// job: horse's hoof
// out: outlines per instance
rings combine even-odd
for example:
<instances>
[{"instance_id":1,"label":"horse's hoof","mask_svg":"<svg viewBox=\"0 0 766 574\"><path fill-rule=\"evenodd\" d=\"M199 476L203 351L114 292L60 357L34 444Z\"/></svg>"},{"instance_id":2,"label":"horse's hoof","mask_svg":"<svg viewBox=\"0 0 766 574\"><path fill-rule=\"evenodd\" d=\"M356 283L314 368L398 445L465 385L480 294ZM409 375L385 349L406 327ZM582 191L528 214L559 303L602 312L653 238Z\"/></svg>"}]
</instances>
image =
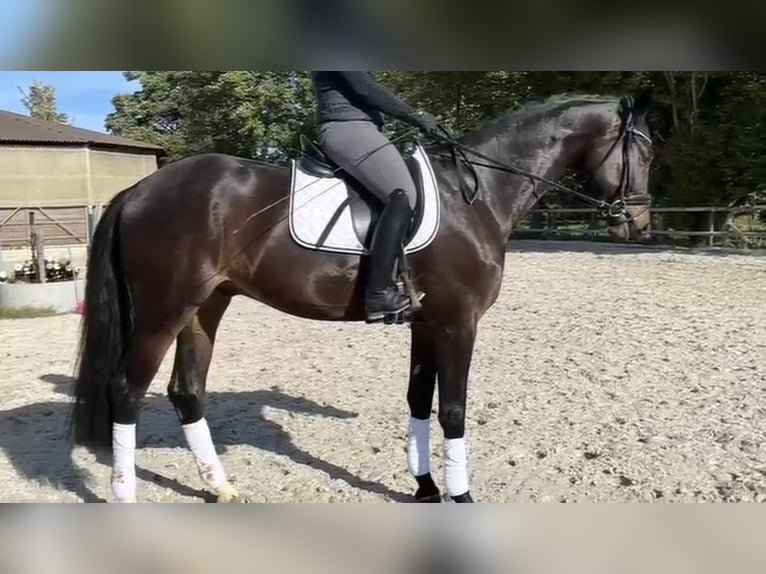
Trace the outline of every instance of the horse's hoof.
<instances>
[{"instance_id":1,"label":"horse's hoof","mask_svg":"<svg viewBox=\"0 0 766 574\"><path fill-rule=\"evenodd\" d=\"M415 500L419 503L441 503L441 496L438 488L432 478L431 474L429 472L428 474L415 478L418 484L418 489L415 494Z\"/></svg>"},{"instance_id":2,"label":"horse's hoof","mask_svg":"<svg viewBox=\"0 0 766 574\"><path fill-rule=\"evenodd\" d=\"M250 501L245 497L237 494L233 496L228 496L218 495L217 500L216 498L216 503L221 504L230 504L249 503Z\"/></svg>"},{"instance_id":3,"label":"horse's hoof","mask_svg":"<svg viewBox=\"0 0 766 574\"><path fill-rule=\"evenodd\" d=\"M442 501L441 495L439 493L427 496L418 496L416 493L416 503L441 503Z\"/></svg>"},{"instance_id":4,"label":"horse's hoof","mask_svg":"<svg viewBox=\"0 0 766 574\"><path fill-rule=\"evenodd\" d=\"M451 497L454 503L474 503L474 501L471 496L469 491L461 495Z\"/></svg>"},{"instance_id":5,"label":"horse's hoof","mask_svg":"<svg viewBox=\"0 0 766 574\"><path fill-rule=\"evenodd\" d=\"M245 503L249 502L246 498L240 495L229 483L226 483L218 489L218 494L216 502L220 504L224 504Z\"/></svg>"},{"instance_id":6,"label":"horse's hoof","mask_svg":"<svg viewBox=\"0 0 766 574\"><path fill-rule=\"evenodd\" d=\"M222 500L220 495L216 503L223 504L231 504L250 503L249 499L245 497L241 496L235 496L237 497Z\"/></svg>"}]
</instances>

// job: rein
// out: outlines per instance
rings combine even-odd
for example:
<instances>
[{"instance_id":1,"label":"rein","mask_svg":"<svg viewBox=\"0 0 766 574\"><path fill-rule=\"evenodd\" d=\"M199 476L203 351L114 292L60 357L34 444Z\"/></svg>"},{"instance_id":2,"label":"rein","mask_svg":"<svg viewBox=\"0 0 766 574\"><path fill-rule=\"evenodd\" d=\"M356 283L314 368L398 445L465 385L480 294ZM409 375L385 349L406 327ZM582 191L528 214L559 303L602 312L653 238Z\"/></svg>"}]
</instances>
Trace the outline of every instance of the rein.
<instances>
[{"instance_id":1,"label":"rein","mask_svg":"<svg viewBox=\"0 0 766 574\"><path fill-rule=\"evenodd\" d=\"M631 113L623 119L619 135L599 165L605 162L620 142L622 142L623 166L621 179L618 190L619 198L611 203L595 198L569 187L506 162L502 162L465 145L454 139L446 128L438 126L442 134L433 134L434 138L441 141L449 146L450 158L457 168L459 154L461 163L466 166L473 177L474 185L470 193L466 193L462 180L460 185L464 198L468 204L473 204L478 197L479 187L479 179L475 167L482 167L525 177L571 195L596 207L598 216L604 219L619 220L620 223L629 223L649 208L650 198L645 194L626 195L626 190L630 183L630 166L629 155L630 145L637 136L652 144L651 138L635 127L632 122ZM358 158L353 166L358 166L382 148L413 137L419 130L411 130L390 140ZM289 199L289 193L252 214L232 233L236 235L255 218ZM643 205L644 209L629 217L626 208L630 205ZM469 154L484 160L484 162L468 160ZM336 177L342 168L336 167L332 171ZM431 154L435 157L448 157L440 154ZM538 200L545 194L535 194Z\"/></svg>"},{"instance_id":2,"label":"rein","mask_svg":"<svg viewBox=\"0 0 766 574\"><path fill-rule=\"evenodd\" d=\"M600 217L615 219L624 218L625 223L632 221L649 207L649 198L645 194L630 196L625 193L630 181L630 166L629 155L630 145L636 136L640 137L652 144L651 138L633 126L629 121L624 121L620 135L602 161L606 161L616 147L618 143L622 141L623 167L621 179L619 186L619 198L610 203L606 201L594 198L576 190L508 163L499 161L463 144L451 137L448 131L440 126L441 131L445 134L436 137L450 146L450 156L453 162L457 166L456 152L460 155L462 161L470 171L474 180L474 186L470 195L464 194L466 201L470 204L474 202L478 195L479 182L477 173L474 166L482 167L525 177L544 184L554 189L564 192L596 207ZM645 205L644 210L628 218L626 209L628 205ZM484 162L468 160L467 153L485 161Z\"/></svg>"}]
</instances>

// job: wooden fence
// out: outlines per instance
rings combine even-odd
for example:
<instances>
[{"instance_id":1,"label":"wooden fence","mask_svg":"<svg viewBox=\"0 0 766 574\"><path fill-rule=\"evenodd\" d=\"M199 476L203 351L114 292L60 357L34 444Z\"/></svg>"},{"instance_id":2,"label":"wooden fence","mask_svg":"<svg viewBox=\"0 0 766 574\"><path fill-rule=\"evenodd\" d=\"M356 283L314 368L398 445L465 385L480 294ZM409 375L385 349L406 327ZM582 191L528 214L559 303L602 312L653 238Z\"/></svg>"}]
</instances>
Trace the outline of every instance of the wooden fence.
<instances>
[{"instance_id":1,"label":"wooden fence","mask_svg":"<svg viewBox=\"0 0 766 574\"><path fill-rule=\"evenodd\" d=\"M28 246L34 230L44 238L45 245L89 245L90 239L103 209L103 205L97 205L0 208L0 250ZM721 240L735 241L745 245L755 242L766 246L766 222L762 222L754 228L742 229L737 224L737 219L744 215L756 215L766 213L766 205L735 207L655 207L651 208L652 226L651 235L663 242L672 242L678 238L703 238L711 247ZM599 227L595 208L539 208L530 211L514 232L514 237L533 236L543 238L578 238L591 239L608 237L606 230ZM667 225L666 216L676 214L697 214L706 220L706 230L677 229Z\"/></svg>"},{"instance_id":2,"label":"wooden fence","mask_svg":"<svg viewBox=\"0 0 766 574\"><path fill-rule=\"evenodd\" d=\"M13 248L29 246L32 233L34 231L43 236L46 245L52 246L61 245L88 245L102 208L100 205L83 205L81 206L61 206L0 208L0 248Z\"/></svg>"},{"instance_id":3,"label":"wooden fence","mask_svg":"<svg viewBox=\"0 0 766 574\"><path fill-rule=\"evenodd\" d=\"M759 215L766 213L766 205L727 207L651 207L651 236L663 242L670 242L679 238L703 238L710 247L715 247L717 240L732 241L746 245L755 242L761 244L766 243L766 222L758 222ZM530 210L515 231L514 236L518 238L527 235L545 238L604 238L609 236L606 230L599 227L596 210L592 208L542 208ZM704 217L706 230L679 229L668 225L666 214L693 214ZM752 214L754 224L747 229L742 229L737 224L738 217ZM534 227L541 222L542 226Z\"/></svg>"}]
</instances>

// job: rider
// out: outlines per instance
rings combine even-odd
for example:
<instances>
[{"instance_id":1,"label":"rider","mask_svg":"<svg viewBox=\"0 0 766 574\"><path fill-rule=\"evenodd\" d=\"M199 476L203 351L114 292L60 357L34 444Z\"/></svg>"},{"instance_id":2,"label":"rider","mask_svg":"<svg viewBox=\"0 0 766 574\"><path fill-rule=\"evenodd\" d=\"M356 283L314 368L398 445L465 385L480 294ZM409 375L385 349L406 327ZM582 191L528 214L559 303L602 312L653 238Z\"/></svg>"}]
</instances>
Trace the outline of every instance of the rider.
<instances>
[{"instance_id":1,"label":"rider","mask_svg":"<svg viewBox=\"0 0 766 574\"><path fill-rule=\"evenodd\" d=\"M310 73L317 104L317 131L318 143L329 158L383 202L384 207L373 234L365 293L365 303L368 320L377 320L388 314L393 314L406 310L412 303L397 290L393 282L393 269L412 221L416 195L414 181L400 153L382 132L384 114L403 121L418 128L428 135L437 133L437 121L431 114L413 109L382 85L371 72L351 71L322 71Z\"/></svg>"}]
</instances>

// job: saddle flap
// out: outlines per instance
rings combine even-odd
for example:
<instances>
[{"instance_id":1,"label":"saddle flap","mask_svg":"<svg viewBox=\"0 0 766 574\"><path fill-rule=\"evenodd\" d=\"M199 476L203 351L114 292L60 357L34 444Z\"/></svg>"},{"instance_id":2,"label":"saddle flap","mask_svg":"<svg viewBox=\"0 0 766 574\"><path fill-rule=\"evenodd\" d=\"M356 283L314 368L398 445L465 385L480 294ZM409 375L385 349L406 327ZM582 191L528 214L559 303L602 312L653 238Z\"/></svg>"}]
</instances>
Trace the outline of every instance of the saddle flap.
<instances>
[{"instance_id":1,"label":"saddle flap","mask_svg":"<svg viewBox=\"0 0 766 574\"><path fill-rule=\"evenodd\" d=\"M412 154L404 156L405 163L409 170L415 185L416 191L416 203L414 211L413 223L410 233L414 234L420 226L424 213L424 204L425 204L423 175L420 163ZM407 238L408 242L412 237L409 233Z\"/></svg>"}]
</instances>

